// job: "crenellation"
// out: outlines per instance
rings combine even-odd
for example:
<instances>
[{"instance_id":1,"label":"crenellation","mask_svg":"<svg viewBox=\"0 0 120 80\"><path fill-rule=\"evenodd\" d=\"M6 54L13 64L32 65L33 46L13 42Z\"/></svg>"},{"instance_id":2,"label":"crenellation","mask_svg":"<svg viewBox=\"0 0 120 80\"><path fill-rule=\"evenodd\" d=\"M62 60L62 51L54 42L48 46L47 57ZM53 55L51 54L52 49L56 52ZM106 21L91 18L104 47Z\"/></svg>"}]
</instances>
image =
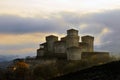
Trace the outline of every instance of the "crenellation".
<instances>
[{"instance_id":1,"label":"crenellation","mask_svg":"<svg viewBox=\"0 0 120 80\"><path fill-rule=\"evenodd\" d=\"M81 38L81 42L79 42L80 36L79 38L78 31L79 30L71 29L69 30L67 30L67 34L66 36L61 38L61 40L58 40L58 37L53 35L47 36L46 38L46 42L42 44L40 44L40 49L37 50L37 57L35 58L40 59L45 59L43 58L48 59L46 58L51 59L59 59L74 60L81 60L87 57L88 58L92 58L97 55L98 59L100 57L106 57L103 55L107 55L105 56L109 57L109 53L106 54L106 52L94 52L94 37L89 35L82 36Z\"/></svg>"}]
</instances>

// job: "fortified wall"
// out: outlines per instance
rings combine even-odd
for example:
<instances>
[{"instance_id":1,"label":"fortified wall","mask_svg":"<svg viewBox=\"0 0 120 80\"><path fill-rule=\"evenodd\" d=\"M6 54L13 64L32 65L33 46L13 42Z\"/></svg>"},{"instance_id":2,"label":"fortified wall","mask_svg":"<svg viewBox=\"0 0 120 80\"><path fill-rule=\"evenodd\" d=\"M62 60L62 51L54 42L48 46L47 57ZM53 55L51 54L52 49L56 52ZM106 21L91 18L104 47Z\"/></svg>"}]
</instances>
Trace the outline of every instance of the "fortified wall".
<instances>
[{"instance_id":1,"label":"fortified wall","mask_svg":"<svg viewBox=\"0 0 120 80\"><path fill-rule=\"evenodd\" d=\"M66 36L61 38L61 40L58 40L58 37L53 35L50 35L46 37L46 42L41 44L40 43L40 47L41 48L37 49L37 54L36 59L56 59L60 60L58 59L74 60L80 60L88 58L92 58L92 56L95 56L99 58L100 57L104 58L105 57L109 58L109 53L107 52L97 52L95 51L94 53L94 37L89 35L87 35L80 37L78 34L78 30L73 29L69 29L68 31L67 29L67 34ZM81 38L81 42L79 42L80 40Z\"/></svg>"}]
</instances>

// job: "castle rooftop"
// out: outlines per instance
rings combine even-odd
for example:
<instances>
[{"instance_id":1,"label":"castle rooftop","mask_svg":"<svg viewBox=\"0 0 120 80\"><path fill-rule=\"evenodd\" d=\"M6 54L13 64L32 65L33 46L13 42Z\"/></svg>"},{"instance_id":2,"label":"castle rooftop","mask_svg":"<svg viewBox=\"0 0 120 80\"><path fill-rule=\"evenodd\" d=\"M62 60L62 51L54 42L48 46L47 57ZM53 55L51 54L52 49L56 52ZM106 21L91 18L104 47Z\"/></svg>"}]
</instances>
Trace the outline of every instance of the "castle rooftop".
<instances>
[{"instance_id":1,"label":"castle rooftop","mask_svg":"<svg viewBox=\"0 0 120 80\"><path fill-rule=\"evenodd\" d=\"M86 36L82 36L82 38L86 37L91 38L95 38L93 36L87 35Z\"/></svg>"},{"instance_id":2,"label":"castle rooftop","mask_svg":"<svg viewBox=\"0 0 120 80\"><path fill-rule=\"evenodd\" d=\"M51 37L58 37L54 35L48 35L50 36L46 36L46 38Z\"/></svg>"},{"instance_id":3,"label":"castle rooftop","mask_svg":"<svg viewBox=\"0 0 120 80\"><path fill-rule=\"evenodd\" d=\"M69 31L79 31L75 29L68 29L70 30L66 30Z\"/></svg>"}]
</instances>

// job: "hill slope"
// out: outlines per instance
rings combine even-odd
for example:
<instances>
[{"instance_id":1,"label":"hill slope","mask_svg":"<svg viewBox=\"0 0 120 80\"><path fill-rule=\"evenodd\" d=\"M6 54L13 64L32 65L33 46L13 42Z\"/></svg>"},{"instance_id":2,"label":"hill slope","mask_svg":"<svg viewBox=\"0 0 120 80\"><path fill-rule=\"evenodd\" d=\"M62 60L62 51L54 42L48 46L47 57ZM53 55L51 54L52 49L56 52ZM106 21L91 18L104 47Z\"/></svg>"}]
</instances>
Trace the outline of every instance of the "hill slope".
<instances>
[{"instance_id":1,"label":"hill slope","mask_svg":"<svg viewBox=\"0 0 120 80\"><path fill-rule=\"evenodd\" d=\"M84 70L78 71L74 73L69 73L71 74L64 75L60 77L57 77L50 80L120 80L120 61L116 61L114 62L108 63L103 65L97 66L92 67Z\"/></svg>"}]
</instances>

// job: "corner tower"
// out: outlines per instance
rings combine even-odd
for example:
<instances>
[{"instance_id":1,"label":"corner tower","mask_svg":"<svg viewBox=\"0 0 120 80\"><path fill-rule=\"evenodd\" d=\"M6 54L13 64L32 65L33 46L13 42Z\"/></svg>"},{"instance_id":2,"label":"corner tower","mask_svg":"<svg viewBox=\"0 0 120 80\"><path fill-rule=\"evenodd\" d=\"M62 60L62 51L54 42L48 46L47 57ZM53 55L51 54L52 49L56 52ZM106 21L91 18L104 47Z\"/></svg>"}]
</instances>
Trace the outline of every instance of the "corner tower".
<instances>
[{"instance_id":1,"label":"corner tower","mask_svg":"<svg viewBox=\"0 0 120 80\"><path fill-rule=\"evenodd\" d=\"M72 29L68 30L67 30L66 43L66 48L73 47L73 46L78 47L79 47L79 41L78 30Z\"/></svg>"},{"instance_id":2,"label":"corner tower","mask_svg":"<svg viewBox=\"0 0 120 80\"><path fill-rule=\"evenodd\" d=\"M83 40L81 41L88 44L88 52L93 52L94 50L94 37L87 35L88 36L83 36L81 39Z\"/></svg>"}]
</instances>

